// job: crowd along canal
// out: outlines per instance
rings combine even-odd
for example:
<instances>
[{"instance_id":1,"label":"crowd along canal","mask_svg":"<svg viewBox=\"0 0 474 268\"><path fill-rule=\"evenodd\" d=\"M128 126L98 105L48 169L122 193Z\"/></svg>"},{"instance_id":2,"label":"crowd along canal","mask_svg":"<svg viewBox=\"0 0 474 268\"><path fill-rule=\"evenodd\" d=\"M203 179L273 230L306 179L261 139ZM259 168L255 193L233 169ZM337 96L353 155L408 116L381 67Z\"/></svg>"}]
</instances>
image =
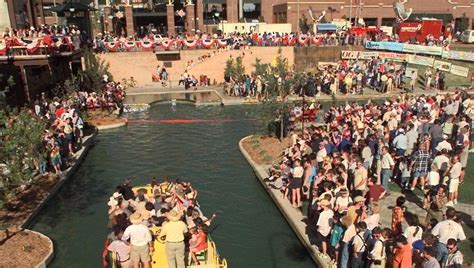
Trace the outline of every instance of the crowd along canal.
<instances>
[{"instance_id":1,"label":"crowd along canal","mask_svg":"<svg viewBox=\"0 0 474 268\"><path fill-rule=\"evenodd\" d=\"M190 104L178 104L175 110L169 104L156 104L147 113L130 115L129 119L138 120L127 126L113 130L101 131L86 158L75 174L43 209L33 223L31 228L52 238L55 245L55 258L50 267L100 267L107 223L107 202L115 187L127 177L133 178L134 185L145 184L154 176L161 179L165 176L191 181L199 191L198 199L206 216L218 211L218 217L213 224L212 234L221 255L227 258L230 268L265 267L315 267L311 259L298 239L255 177L254 173L238 149L238 142L242 137L252 134L260 127L256 119L258 106L238 106L230 107L204 106L196 107ZM159 121L169 119L204 119L194 123L185 121L174 123Z\"/></svg>"}]
</instances>

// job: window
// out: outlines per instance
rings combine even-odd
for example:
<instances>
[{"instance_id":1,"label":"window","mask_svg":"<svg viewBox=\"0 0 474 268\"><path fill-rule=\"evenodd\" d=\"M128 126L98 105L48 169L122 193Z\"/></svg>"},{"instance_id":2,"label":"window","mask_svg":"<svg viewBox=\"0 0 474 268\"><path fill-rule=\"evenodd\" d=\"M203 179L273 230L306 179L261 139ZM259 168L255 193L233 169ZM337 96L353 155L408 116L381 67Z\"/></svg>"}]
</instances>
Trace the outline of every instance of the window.
<instances>
[{"instance_id":1,"label":"window","mask_svg":"<svg viewBox=\"0 0 474 268\"><path fill-rule=\"evenodd\" d=\"M382 18L381 26L387 26L391 27L395 24L396 20L395 18Z\"/></svg>"}]
</instances>

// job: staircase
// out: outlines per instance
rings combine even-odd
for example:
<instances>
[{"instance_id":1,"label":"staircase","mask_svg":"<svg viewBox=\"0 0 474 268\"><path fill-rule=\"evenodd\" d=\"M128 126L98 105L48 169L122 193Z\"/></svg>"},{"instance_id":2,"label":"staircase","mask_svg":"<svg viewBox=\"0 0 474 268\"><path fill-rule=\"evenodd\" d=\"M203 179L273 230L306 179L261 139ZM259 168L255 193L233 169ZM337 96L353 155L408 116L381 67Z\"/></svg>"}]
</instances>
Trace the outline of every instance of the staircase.
<instances>
[{"instance_id":1,"label":"staircase","mask_svg":"<svg viewBox=\"0 0 474 268\"><path fill-rule=\"evenodd\" d=\"M243 63L246 71L249 75L253 71L256 58L260 58L263 63L270 63L277 54L278 47L252 47L248 50L226 50L206 59L202 62L198 63L197 58L204 55L212 54L212 50L198 49L200 50L181 50L181 60L177 61L172 61L172 67L167 69L173 86L177 85L180 75L184 73L187 62L193 60L195 63L187 73L194 75L199 79L199 75L207 75L210 79L212 84L214 80L218 83L223 82L225 63L231 55L234 58L244 55ZM156 72L156 67L164 63L157 60L155 54L151 52L119 52L115 53L100 54L99 57L110 64L109 70L115 81L120 81L124 78L129 79L132 75L138 83L139 87L158 86L158 84L152 82L152 74ZM294 59L292 47L282 47L283 56L287 58L291 65Z\"/></svg>"}]
</instances>

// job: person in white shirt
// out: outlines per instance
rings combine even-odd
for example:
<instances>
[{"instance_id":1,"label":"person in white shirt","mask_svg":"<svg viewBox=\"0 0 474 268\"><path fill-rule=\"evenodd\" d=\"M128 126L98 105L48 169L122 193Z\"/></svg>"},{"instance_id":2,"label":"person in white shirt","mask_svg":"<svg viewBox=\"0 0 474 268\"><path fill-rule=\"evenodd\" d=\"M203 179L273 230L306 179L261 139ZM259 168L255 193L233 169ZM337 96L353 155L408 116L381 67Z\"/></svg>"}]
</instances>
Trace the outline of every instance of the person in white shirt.
<instances>
[{"instance_id":1,"label":"person in white shirt","mask_svg":"<svg viewBox=\"0 0 474 268\"><path fill-rule=\"evenodd\" d=\"M371 231L378 227L379 227L380 219L380 207L378 203L375 202L371 204L371 208L372 214L365 219L364 222L366 222L367 226L367 229Z\"/></svg>"},{"instance_id":2,"label":"person in white shirt","mask_svg":"<svg viewBox=\"0 0 474 268\"><path fill-rule=\"evenodd\" d=\"M392 176L392 173L395 163L388 150L388 147L384 146L382 150L381 167L381 182L384 188L387 192L387 196L388 196L389 190L388 184Z\"/></svg>"},{"instance_id":3,"label":"person in white shirt","mask_svg":"<svg viewBox=\"0 0 474 268\"><path fill-rule=\"evenodd\" d=\"M324 199L317 204L322 208L322 211L319 216L318 221L316 225L318 226L318 235L319 235L322 242L321 253L322 253L322 257L326 258L328 257L327 252L327 244L333 221L334 212L330 208L330 203L328 200Z\"/></svg>"},{"instance_id":4,"label":"person in white shirt","mask_svg":"<svg viewBox=\"0 0 474 268\"><path fill-rule=\"evenodd\" d=\"M409 124L410 129L406 134L407 140L407 144L406 155L411 155L416 144L418 140L418 135L417 129L413 124Z\"/></svg>"},{"instance_id":5,"label":"person in white shirt","mask_svg":"<svg viewBox=\"0 0 474 268\"><path fill-rule=\"evenodd\" d=\"M381 228L377 227L372 230L372 234L375 241L374 245L372 249L369 253L370 264L370 268L385 268L386 258L385 241L386 237L385 237L387 234Z\"/></svg>"},{"instance_id":6,"label":"person in white shirt","mask_svg":"<svg viewBox=\"0 0 474 268\"><path fill-rule=\"evenodd\" d=\"M139 267L141 261L144 268L150 268L150 252L153 251L153 247L151 234L147 227L143 223L143 218L141 214L136 212L130 216L130 222L133 224L126 228L124 233L122 237L122 240L126 241L130 239L131 248L130 257L134 267Z\"/></svg>"},{"instance_id":7,"label":"person in white shirt","mask_svg":"<svg viewBox=\"0 0 474 268\"><path fill-rule=\"evenodd\" d=\"M436 151L440 152L444 149L445 149L449 152L453 150L452 145L447 141L448 137L446 134L443 134L443 141L440 142L435 149L436 149Z\"/></svg>"},{"instance_id":8,"label":"person in white shirt","mask_svg":"<svg viewBox=\"0 0 474 268\"><path fill-rule=\"evenodd\" d=\"M449 179L448 190L449 188L449 199L450 201L445 205L450 206L457 204L459 182L462 170L462 165L459 161L459 157L455 155L452 159L451 163L452 163L450 170L448 171Z\"/></svg>"},{"instance_id":9,"label":"person in white shirt","mask_svg":"<svg viewBox=\"0 0 474 268\"><path fill-rule=\"evenodd\" d=\"M440 174L438 173L438 169L436 165L434 164L431 165L431 169L428 173L427 178L427 185L431 187L435 187L439 185L440 183Z\"/></svg>"},{"instance_id":10,"label":"person in white shirt","mask_svg":"<svg viewBox=\"0 0 474 268\"><path fill-rule=\"evenodd\" d=\"M454 220L456 216L457 212L454 208L448 208L446 212L446 220L439 222L432 230L432 234L438 237L440 242L446 245L448 240L452 238L453 239L461 241L465 240L466 238L462 225L455 221Z\"/></svg>"}]
</instances>

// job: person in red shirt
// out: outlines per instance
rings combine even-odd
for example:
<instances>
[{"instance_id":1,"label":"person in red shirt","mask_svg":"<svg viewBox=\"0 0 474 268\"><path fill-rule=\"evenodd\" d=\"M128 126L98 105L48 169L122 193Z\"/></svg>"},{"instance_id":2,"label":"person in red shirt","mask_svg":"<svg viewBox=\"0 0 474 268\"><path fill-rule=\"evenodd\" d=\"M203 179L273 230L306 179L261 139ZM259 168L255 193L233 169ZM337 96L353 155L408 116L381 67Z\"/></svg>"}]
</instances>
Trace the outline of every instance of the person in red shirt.
<instances>
[{"instance_id":1,"label":"person in red shirt","mask_svg":"<svg viewBox=\"0 0 474 268\"><path fill-rule=\"evenodd\" d=\"M369 204L373 202L377 202L385 196L386 192L382 185L376 183L377 181L377 179L376 179L372 178L374 179L369 180L368 185L369 189L365 196L369 203Z\"/></svg>"},{"instance_id":2,"label":"person in red shirt","mask_svg":"<svg viewBox=\"0 0 474 268\"><path fill-rule=\"evenodd\" d=\"M64 109L61 105L58 105L56 109L56 118L61 118L61 117L65 110Z\"/></svg>"},{"instance_id":3,"label":"person in red shirt","mask_svg":"<svg viewBox=\"0 0 474 268\"><path fill-rule=\"evenodd\" d=\"M401 235L396 238L394 242L393 259L392 267L395 268L401 268L412 267L412 248L405 237Z\"/></svg>"}]
</instances>

